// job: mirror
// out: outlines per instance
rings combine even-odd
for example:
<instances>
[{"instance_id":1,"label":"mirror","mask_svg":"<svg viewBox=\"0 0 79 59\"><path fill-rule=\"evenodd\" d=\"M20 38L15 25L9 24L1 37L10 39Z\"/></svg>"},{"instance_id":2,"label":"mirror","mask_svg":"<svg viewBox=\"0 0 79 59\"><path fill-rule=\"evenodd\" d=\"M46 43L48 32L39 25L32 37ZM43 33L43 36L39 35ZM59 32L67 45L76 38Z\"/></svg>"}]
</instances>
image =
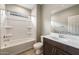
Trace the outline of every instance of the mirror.
<instances>
[{"instance_id":1,"label":"mirror","mask_svg":"<svg viewBox=\"0 0 79 59\"><path fill-rule=\"evenodd\" d=\"M57 33L66 34L79 35L79 5L75 5L75 6L62 10L51 15L51 32Z\"/></svg>"},{"instance_id":2,"label":"mirror","mask_svg":"<svg viewBox=\"0 0 79 59\"><path fill-rule=\"evenodd\" d=\"M52 16L51 19L51 28L52 32L59 33L64 33L62 34L67 33L68 33L68 26L67 28L68 24L68 21L66 20L62 20L64 19L59 20L60 17L58 16Z\"/></svg>"}]
</instances>

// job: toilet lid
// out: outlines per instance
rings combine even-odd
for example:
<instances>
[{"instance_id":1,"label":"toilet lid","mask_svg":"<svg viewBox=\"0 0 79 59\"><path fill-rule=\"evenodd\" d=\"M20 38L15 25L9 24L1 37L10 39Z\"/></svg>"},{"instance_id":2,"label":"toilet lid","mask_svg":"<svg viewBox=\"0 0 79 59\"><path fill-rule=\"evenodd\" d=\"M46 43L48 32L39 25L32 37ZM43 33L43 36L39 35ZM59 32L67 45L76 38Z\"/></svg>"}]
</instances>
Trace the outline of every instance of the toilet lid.
<instances>
[{"instance_id":1,"label":"toilet lid","mask_svg":"<svg viewBox=\"0 0 79 59\"><path fill-rule=\"evenodd\" d=\"M36 43L35 42L34 47L42 47L44 45L40 42Z\"/></svg>"}]
</instances>

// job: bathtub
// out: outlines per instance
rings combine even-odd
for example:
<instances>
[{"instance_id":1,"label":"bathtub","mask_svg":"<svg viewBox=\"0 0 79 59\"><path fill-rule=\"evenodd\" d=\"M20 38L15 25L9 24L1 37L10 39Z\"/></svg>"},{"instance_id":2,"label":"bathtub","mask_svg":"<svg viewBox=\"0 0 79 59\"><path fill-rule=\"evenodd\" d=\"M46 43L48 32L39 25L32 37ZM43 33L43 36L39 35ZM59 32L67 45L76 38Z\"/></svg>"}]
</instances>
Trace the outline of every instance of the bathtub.
<instances>
[{"instance_id":1,"label":"bathtub","mask_svg":"<svg viewBox=\"0 0 79 59\"><path fill-rule=\"evenodd\" d=\"M10 41L6 43L6 46L3 44L0 49L0 52L3 54L7 53L12 55L16 55L20 53L29 49L33 48L33 44L34 44L36 40L35 39L27 38L26 39L20 40L15 40L17 41L13 40L15 41Z\"/></svg>"}]
</instances>

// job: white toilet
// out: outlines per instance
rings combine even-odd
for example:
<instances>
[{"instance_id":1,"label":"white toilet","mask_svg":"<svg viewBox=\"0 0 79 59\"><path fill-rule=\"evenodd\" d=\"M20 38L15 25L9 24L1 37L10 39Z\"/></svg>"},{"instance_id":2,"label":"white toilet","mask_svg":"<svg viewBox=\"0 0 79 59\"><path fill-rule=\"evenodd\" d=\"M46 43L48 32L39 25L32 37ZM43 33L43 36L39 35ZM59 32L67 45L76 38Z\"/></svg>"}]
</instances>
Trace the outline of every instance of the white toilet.
<instances>
[{"instance_id":1,"label":"white toilet","mask_svg":"<svg viewBox=\"0 0 79 59\"><path fill-rule=\"evenodd\" d=\"M33 46L35 50L35 54L39 55L40 54L42 53L42 49L41 49L43 45L43 42L41 38L41 42L38 42L33 45Z\"/></svg>"}]
</instances>

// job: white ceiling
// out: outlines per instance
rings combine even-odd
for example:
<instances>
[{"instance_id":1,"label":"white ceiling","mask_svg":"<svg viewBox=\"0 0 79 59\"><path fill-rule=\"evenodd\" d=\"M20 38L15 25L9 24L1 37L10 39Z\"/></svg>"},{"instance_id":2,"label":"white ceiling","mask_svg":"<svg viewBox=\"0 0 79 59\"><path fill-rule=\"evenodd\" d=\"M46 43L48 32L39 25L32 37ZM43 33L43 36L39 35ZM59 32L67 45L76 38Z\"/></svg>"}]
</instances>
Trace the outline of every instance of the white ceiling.
<instances>
[{"instance_id":1,"label":"white ceiling","mask_svg":"<svg viewBox=\"0 0 79 59\"><path fill-rule=\"evenodd\" d=\"M52 12L53 13L57 12L64 9L74 6L76 4L52 4L54 5L48 7L51 7L53 9Z\"/></svg>"},{"instance_id":2,"label":"white ceiling","mask_svg":"<svg viewBox=\"0 0 79 59\"><path fill-rule=\"evenodd\" d=\"M34 4L19 4L17 5L21 6L25 8L31 9L36 5Z\"/></svg>"},{"instance_id":3,"label":"white ceiling","mask_svg":"<svg viewBox=\"0 0 79 59\"><path fill-rule=\"evenodd\" d=\"M75 4L42 4L47 6L48 7L46 8L51 7L52 10L53 8L52 13L53 13L63 9L68 8L74 5ZM34 4L19 4L17 5L21 6L25 8L31 9L36 5Z\"/></svg>"}]
</instances>

